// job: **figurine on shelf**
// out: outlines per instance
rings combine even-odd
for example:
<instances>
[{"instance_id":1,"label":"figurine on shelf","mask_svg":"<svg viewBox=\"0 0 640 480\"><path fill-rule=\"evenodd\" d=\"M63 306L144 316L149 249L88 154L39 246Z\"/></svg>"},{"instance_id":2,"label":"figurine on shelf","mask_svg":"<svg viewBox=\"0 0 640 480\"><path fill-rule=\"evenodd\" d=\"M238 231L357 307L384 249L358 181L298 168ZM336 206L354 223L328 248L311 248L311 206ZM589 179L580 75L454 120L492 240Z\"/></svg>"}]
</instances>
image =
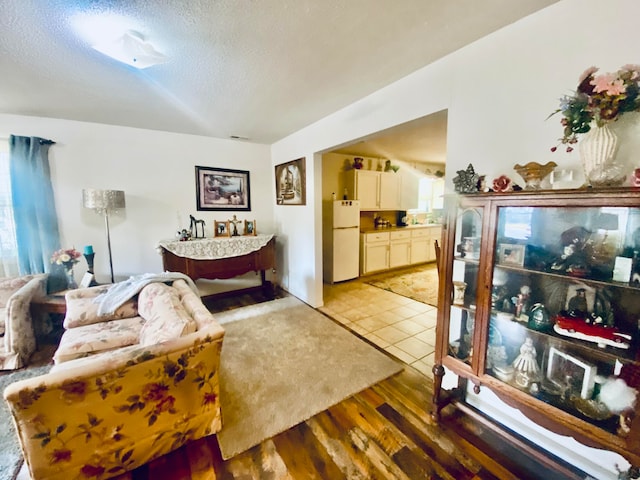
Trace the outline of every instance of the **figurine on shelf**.
<instances>
[{"instance_id":1,"label":"figurine on shelf","mask_svg":"<svg viewBox=\"0 0 640 480\"><path fill-rule=\"evenodd\" d=\"M515 370L515 376L514 378L517 385L523 388L528 388L535 382L539 381L541 377L539 367L537 361L537 353L531 337L527 337L520 348L520 353L513 362L513 366Z\"/></svg>"},{"instance_id":2,"label":"figurine on shelf","mask_svg":"<svg viewBox=\"0 0 640 480\"><path fill-rule=\"evenodd\" d=\"M176 236L178 237L179 241L187 241L191 239L191 232L190 232L186 229L182 229L182 230L177 232Z\"/></svg>"},{"instance_id":3,"label":"figurine on shelf","mask_svg":"<svg viewBox=\"0 0 640 480\"><path fill-rule=\"evenodd\" d=\"M478 191L478 183L481 177L476 173L472 164L469 164L466 170L461 170L457 171L457 175L453 178L454 188L456 192L461 193L473 193Z\"/></svg>"},{"instance_id":4,"label":"figurine on shelf","mask_svg":"<svg viewBox=\"0 0 640 480\"><path fill-rule=\"evenodd\" d=\"M205 221L202 219L197 219L192 215L190 215L190 226L191 236L194 238L204 238L205 236L204 229L205 225ZM198 231L198 225L200 225L201 229L201 237L199 236Z\"/></svg>"},{"instance_id":5,"label":"figurine on shelf","mask_svg":"<svg viewBox=\"0 0 640 480\"><path fill-rule=\"evenodd\" d=\"M588 309L586 297L586 288L577 288L574 296L569 299L568 306L568 311L571 316L578 318L585 318L588 314Z\"/></svg>"},{"instance_id":6,"label":"figurine on shelf","mask_svg":"<svg viewBox=\"0 0 640 480\"><path fill-rule=\"evenodd\" d=\"M528 321L529 301L531 292L531 288L527 285L522 285L518 294L510 299L515 306L515 310L514 314L516 320L525 322Z\"/></svg>"},{"instance_id":7,"label":"figurine on shelf","mask_svg":"<svg viewBox=\"0 0 640 480\"><path fill-rule=\"evenodd\" d=\"M229 220L229 223L232 227L232 231L231 236L239 236L237 225L242 223L242 221L237 219L236 215L233 215L232 219Z\"/></svg>"},{"instance_id":8,"label":"figurine on shelf","mask_svg":"<svg viewBox=\"0 0 640 480\"><path fill-rule=\"evenodd\" d=\"M542 303L537 303L532 306L529 315L528 325L531 329L539 331L543 331L551 329L554 325L546 308Z\"/></svg>"}]
</instances>

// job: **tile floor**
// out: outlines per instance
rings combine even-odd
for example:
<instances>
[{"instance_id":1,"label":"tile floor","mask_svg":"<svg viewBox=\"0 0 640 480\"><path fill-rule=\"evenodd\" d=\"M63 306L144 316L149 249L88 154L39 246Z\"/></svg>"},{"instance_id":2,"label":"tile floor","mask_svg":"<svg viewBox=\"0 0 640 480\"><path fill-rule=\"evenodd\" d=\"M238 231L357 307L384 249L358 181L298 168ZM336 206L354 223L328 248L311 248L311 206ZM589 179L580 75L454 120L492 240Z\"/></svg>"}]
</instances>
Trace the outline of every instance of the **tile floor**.
<instances>
[{"instance_id":1,"label":"tile floor","mask_svg":"<svg viewBox=\"0 0 640 480\"><path fill-rule=\"evenodd\" d=\"M318 309L346 327L388 352L400 360L411 365L424 374L431 377L435 350L435 333L437 308L367 284L360 279L350 281L334 284L324 284L324 306Z\"/></svg>"}]
</instances>

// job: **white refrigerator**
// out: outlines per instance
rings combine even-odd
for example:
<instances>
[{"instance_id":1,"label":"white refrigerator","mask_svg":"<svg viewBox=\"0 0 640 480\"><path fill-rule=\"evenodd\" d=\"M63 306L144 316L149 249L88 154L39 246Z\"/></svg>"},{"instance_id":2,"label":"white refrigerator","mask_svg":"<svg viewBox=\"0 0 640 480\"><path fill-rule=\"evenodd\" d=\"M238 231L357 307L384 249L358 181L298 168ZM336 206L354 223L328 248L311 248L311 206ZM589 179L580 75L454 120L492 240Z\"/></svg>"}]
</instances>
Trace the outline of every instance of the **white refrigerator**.
<instances>
[{"instance_id":1,"label":"white refrigerator","mask_svg":"<svg viewBox=\"0 0 640 480\"><path fill-rule=\"evenodd\" d=\"M332 268L331 283L357 278L359 274L360 222L360 205L359 201L353 200L337 200L333 202L332 237Z\"/></svg>"}]
</instances>

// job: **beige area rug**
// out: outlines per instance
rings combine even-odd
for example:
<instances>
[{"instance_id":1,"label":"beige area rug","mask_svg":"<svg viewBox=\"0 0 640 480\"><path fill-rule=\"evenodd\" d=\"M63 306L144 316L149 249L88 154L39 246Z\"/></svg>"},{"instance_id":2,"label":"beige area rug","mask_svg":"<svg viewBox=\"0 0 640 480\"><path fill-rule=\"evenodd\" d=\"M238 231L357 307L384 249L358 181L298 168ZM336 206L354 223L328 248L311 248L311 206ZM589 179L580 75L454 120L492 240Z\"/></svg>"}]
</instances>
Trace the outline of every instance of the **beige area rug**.
<instances>
[{"instance_id":1,"label":"beige area rug","mask_svg":"<svg viewBox=\"0 0 640 480\"><path fill-rule=\"evenodd\" d=\"M260 443L264 440L284 431L401 370L401 365L295 297L290 296L272 301L215 314L216 318L224 325L225 331L221 361L221 402L223 429L217 434L223 458L227 459Z\"/></svg>"},{"instance_id":2,"label":"beige area rug","mask_svg":"<svg viewBox=\"0 0 640 480\"><path fill-rule=\"evenodd\" d=\"M417 269L413 268L408 271L397 271L374 275L367 279L366 283L385 290L437 307L438 295L438 289L439 277L435 263Z\"/></svg>"}]
</instances>

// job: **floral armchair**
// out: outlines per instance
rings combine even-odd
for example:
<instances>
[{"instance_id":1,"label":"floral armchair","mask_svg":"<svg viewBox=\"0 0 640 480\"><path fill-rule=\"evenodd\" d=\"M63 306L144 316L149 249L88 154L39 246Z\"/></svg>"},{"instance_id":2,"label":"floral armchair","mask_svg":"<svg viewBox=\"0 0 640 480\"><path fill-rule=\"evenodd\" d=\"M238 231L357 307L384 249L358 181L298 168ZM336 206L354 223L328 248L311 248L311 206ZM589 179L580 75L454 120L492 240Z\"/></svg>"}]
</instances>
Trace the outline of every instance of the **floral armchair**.
<instances>
[{"instance_id":1,"label":"floral armchair","mask_svg":"<svg viewBox=\"0 0 640 480\"><path fill-rule=\"evenodd\" d=\"M197 331L149 345L137 344L59 363L48 374L16 382L5 389L4 395L11 411L27 465L33 479L106 479L136 468L193 440L215 433L222 428L219 395L219 367L224 331L208 312L210 320L199 325Z\"/></svg>"},{"instance_id":2,"label":"floral armchair","mask_svg":"<svg viewBox=\"0 0 640 480\"><path fill-rule=\"evenodd\" d=\"M26 365L30 357L36 349L36 340L34 327L30 309L32 299L46 296L46 273L36 275L28 275L11 278L0 278L0 335L1 339L0 346L0 370L11 370L20 368Z\"/></svg>"}]
</instances>

